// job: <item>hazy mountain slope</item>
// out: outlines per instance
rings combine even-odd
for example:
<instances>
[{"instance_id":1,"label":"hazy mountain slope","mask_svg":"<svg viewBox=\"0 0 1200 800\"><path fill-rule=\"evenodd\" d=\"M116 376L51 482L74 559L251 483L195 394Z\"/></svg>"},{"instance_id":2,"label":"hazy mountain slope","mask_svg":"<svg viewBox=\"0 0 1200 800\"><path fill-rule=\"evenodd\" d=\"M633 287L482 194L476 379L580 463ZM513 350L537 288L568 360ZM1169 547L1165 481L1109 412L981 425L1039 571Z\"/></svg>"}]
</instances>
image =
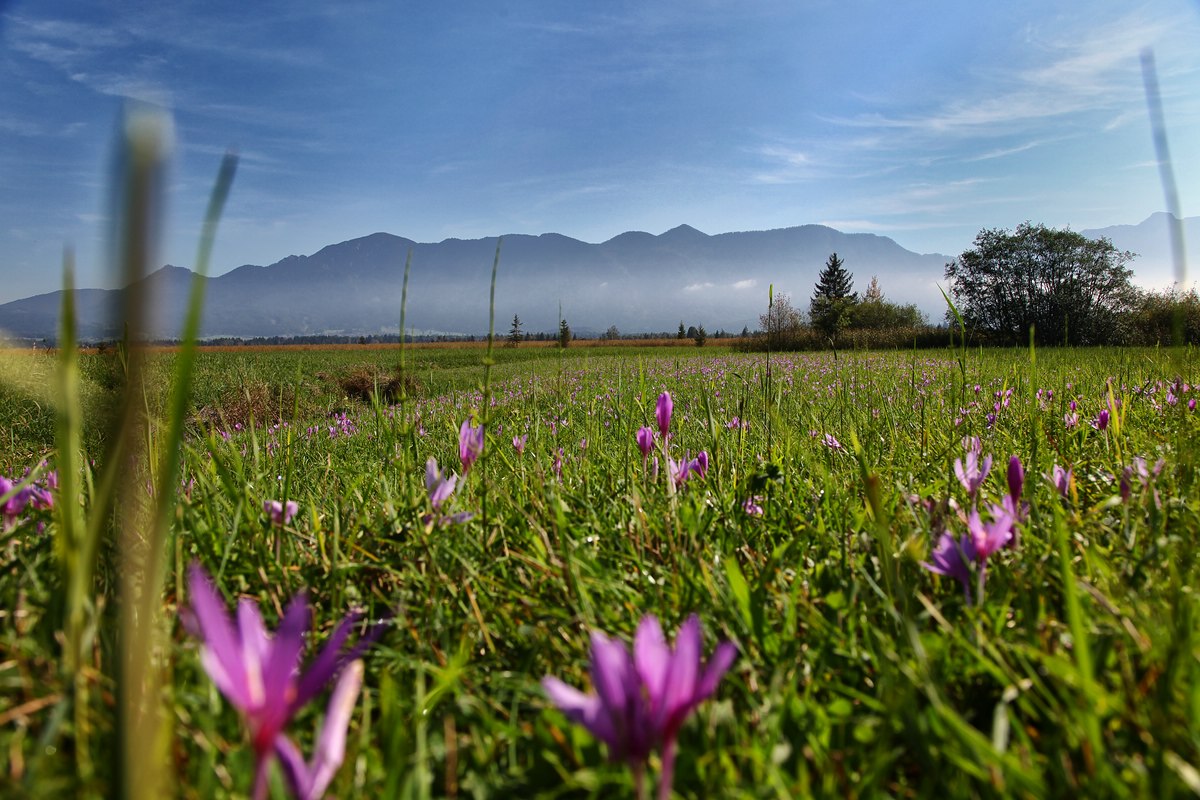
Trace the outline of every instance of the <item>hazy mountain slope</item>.
<instances>
[{"instance_id":1,"label":"hazy mountain slope","mask_svg":"<svg viewBox=\"0 0 1200 800\"><path fill-rule=\"evenodd\" d=\"M876 274L888 299L915 303L933 315L940 313L937 288L947 256L912 254L889 238L866 234L845 234L824 226L808 225L784 229L708 235L686 225L658 235L630 231L600 244L590 244L557 234L504 236L496 292L497 327L504 331L517 313L529 331L557 329L559 309L576 331L602 331L614 324L624 332L674 330L678 323L703 324L708 330L754 328L767 303L768 285L792 295L794 304L805 309L818 272L831 252L839 252L861 291ZM261 336L336 332L355 335L397 330L405 258L412 249L407 324L420 331L479 333L486 332L490 276L497 238L420 243L382 232L329 246L309 256L290 256L268 267L245 265L208 280L202 335ZM15 336L42 337L56 334L60 292L0 305L0 327ZM155 292L155 335L177 336L192 275L186 269L166 267L147 278ZM76 298L82 337L112 336L116 331L108 321L120 291L84 290Z\"/></svg>"}]
</instances>

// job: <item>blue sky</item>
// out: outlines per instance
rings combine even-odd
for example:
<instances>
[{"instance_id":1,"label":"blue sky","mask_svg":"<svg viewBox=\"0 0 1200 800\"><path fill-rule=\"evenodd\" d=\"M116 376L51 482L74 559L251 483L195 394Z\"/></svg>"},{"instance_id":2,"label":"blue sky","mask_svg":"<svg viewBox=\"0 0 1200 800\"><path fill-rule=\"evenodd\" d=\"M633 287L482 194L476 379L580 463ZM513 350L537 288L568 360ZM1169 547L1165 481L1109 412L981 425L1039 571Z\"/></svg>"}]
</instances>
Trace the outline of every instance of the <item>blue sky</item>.
<instances>
[{"instance_id":1,"label":"blue sky","mask_svg":"<svg viewBox=\"0 0 1200 800\"><path fill-rule=\"evenodd\" d=\"M350 1L0 2L0 302L59 288L63 246L76 248L80 286L110 286L105 254L106 186L115 124L127 97L153 103L173 112L175 141L161 263L191 266L204 205L222 153L233 145L243 158L214 254L215 275L246 263L264 264L381 230L422 241L553 231L595 243L632 229L659 233L684 222L709 233L824 223L845 231L887 234L912 251L958 254L982 227L1012 227L1026 220L1079 229L1138 222L1164 206L1144 100L1139 53L1154 47L1184 215L1200 214L1200 4L1194 0L996 3L863 1L447 2Z\"/></svg>"}]
</instances>

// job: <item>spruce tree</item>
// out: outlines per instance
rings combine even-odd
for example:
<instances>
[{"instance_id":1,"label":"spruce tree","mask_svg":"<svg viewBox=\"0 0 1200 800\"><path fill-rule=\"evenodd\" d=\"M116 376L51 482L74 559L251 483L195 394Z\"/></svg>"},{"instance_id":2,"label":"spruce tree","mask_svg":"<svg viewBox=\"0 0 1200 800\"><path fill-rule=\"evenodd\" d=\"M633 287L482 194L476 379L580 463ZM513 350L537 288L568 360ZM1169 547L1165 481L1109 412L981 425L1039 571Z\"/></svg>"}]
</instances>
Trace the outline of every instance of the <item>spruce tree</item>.
<instances>
[{"instance_id":1,"label":"spruce tree","mask_svg":"<svg viewBox=\"0 0 1200 800\"><path fill-rule=\"evenodd\" d=\"M835 253L831 254L819 275L810 305L810 318L814 327L819 330L832 341L836 339L838 333L850 323L851 312L858 300L857 293L852 291L853 277L844 267L844 261Z\"/></svg>"},{"instance_id":2,"label":"spruce tree","mask_svg":"<svg viewBox=\"0 0 1200 800\"><path fill-rule=\"evenodd\" d=\"M524 335L522 331L522 324L518 315L514 314L512 323L507 340L506 346L511 347L517 347L523 339Z\"/></svg>"}]
</instances>

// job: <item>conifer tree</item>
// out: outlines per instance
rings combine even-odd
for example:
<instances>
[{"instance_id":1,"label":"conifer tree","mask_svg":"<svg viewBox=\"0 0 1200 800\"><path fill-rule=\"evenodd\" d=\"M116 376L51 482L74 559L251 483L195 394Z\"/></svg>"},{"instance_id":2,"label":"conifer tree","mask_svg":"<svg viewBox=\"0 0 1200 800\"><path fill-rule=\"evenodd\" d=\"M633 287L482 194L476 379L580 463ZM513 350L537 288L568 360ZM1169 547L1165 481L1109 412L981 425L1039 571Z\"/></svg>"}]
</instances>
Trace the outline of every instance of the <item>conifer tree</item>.
<instances>
[{"instance_id":1,"label":"conifer tree","mask_svg":"<svg viewBox=\"0 0 1200 800\"><path fill-rule=\"evenodd\" d=\"M858 301L857 293L852 291L853 277L844 267L844 261L835 253L831 254L819 275L810 305L810 317L812 325L832 341L836 340L838 333L850 323L852 310Z\"/></svg>"},{"instance_id":2,"label":"conifer tree","mask_svg":"<svg viewBox=\"0 0 1200 800\"><path fill-rule=\"evenodd\" d=\"M522 324L518 315L514 314L513 320L510 329L506 344L509 347L517 347L523 339L524 335L522 331Z\"/></svg>"}]
</instances>

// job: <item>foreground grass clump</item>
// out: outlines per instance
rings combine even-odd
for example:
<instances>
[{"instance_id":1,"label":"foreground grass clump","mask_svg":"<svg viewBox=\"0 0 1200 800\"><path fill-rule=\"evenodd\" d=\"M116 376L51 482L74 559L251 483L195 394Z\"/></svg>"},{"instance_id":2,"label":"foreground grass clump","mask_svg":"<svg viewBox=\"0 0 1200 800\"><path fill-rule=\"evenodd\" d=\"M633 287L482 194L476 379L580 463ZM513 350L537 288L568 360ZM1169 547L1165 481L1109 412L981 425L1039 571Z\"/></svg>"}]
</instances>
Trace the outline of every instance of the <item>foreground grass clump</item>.
<instances>
[{"instance_id":1,"label":"foreground grass clump","mask_svg":"<svg viewBox=\"0 0 1200 800\"><path fill-rule=\"evenodd\" d=\"M345 721L344 757L327 788L331 796L633 796L641 773L550 703L542 681L595 693L594 642L637 646L639 624L651 615L673 633L695 613L704 631L703 652L736 647L727 675L675 734L671 752L645 748L651 775L673 774L673 792L682 797L877 796L1172 796L1200 789L1200 653L1196 549L1200 520L1197 358L1192 350L1023 351L740 355L687 348L669 352L497 351L488 396L478 387L480 350L408 352L419 387L392 404L349 399L321 375L389 373L391 353L370 364L345 354L200 354L167 545L161 706L168 710L163 758L175 792L188 797L246 797L261 777L274 797L288 796L298 781L257 756L238 710L223 699L179 616L192 602L188 568L200 564L223 595L260 609L267 631L286 623L289 598L307 592L309 639L323 643L351 607L384 624L371 648L360 652L363 687ZM28 503L5 518L0 671L4 786L17 796L114 792L115 589L121 564L111 542L102 547L96 576L97 634L77 694L61 664L62 574L54 543L63 507L91 503L86 460L76 497L53 496L53 509ZM35 403L0 455L0 471L16 482L6 503L62 465ZM328 692L293 713L287 733L295 753L323 753ZM118 390L85 355L80 366L85 409ZM243 417L232 413L238 380L262 386L263 401ZM98 425L86 456L103 459L103 429ZM150 358L147 370L170 370L170 354ZM987 556L979 559L972 531L983 532Z\"/></svg>"}]
</instances>

